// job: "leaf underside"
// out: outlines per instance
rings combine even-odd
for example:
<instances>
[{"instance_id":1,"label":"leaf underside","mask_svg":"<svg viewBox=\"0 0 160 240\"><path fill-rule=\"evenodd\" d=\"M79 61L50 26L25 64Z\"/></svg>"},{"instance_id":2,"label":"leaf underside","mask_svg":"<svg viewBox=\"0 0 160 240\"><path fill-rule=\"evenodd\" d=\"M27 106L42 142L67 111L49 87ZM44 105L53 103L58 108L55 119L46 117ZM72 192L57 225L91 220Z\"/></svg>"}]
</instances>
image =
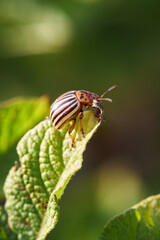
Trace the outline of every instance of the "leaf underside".
<instances>
[{"instance_id":1,"label":"leaf underside","mask_svg":"<svg viewBox=\"0 0 160 240\"><path fill-rule=\"evenodd\" d=\"M61 130L56 130L51 124L50 120L46 120L37 125L36 127L26 133L24 137L20 141L17 147L20 163L15 165L10 171L4 186L4 190L6 197L6 202L5 207L8 213L9 219L9 224L13 231L18 234L18 239L35 240L33 239L41 240L45 239L47 235L54 227L58 221L59 213L59 206L58 201L63 193L66 186L70 179L82 166L82 155L86 147L87 143L99 125L99 124L90 112L85 112L84 117L82 121L85 134L85 138L82 138L82 134L81 134L79 121L77 118L76 126L72 134L75 136L75 142L74 147L71 147L72 141L68 134L68 132L71 122Z\"/></svg>"},{"instance_id":2,"label":"leaf underside","mask_svg":"<svg viewBox=\"0 0 160 240\"><path fill-rule=\"evenodd\" d=\"M142 201L130 209L124 212L124 213L112 218L107 224L104 229L100 237L99 236L99 240L159 240L160 238L160 194L158 195L152 196Z\"/></svg>"}]
</instances>

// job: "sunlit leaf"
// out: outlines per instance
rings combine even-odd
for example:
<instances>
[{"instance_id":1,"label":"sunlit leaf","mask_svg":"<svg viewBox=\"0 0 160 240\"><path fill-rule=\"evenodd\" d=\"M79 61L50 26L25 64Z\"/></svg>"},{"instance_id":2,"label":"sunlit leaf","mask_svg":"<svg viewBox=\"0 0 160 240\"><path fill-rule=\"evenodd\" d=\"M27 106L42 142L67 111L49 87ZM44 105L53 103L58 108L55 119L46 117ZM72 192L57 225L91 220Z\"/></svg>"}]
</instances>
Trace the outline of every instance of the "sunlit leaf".
<instances>
[{"instance_id":1,"label":"sunlit leaf","mask_svg":"<svg viewBox=\"0 0 160 240\"><path fill-rule=\"evenodd\" d=\"M142 201L141 202L125 212L111 219L107 224L99 239L100 240L159 240L160 238L160 195L155 195L157 196L152 196Z\"/></svg>"},{"instance_id":2,"label":"sunlit leaf","mask_svg":"<svg viewBox=\"0 0 160 240\"><path fill-rule=\"evenodd\" d=\"M82 133L81 135L79 120L77 120L76 129L72 132L76 139L73 148L71 139L68 133L68 131L70 124L66 125L62 130L58 130L53 127L50 120L46 120L37 125L36 127L26 133L24 137L20 141L17 147L17 151L20 159L20 166L14 166L10 171L5 183L4 189L7 201L5 206L9 216L9 223L14 232L18 233L18 239L32 239L43 240L46 236L54 227L58 221L59 211L59 205L58 201L63 193L66 186L70 179L82 166L82 155L86 147L87 143L99 125L92 114L89 112L85 112L83 123L85 138L82 138Z\"/></svg>"},{"instance_id":3,"label":"sunlit leaf","mask_svg":"<svg viewBox=\"0 0 160 240\"><path fill-rule=\"evenodd\" d=\"M49 109L49 103L48 98L44 96L45 97L37 98L17 98L4 102L0 104L0 155L4 153L15 143L19 140L28 129L32 127L41 120L45 118L47 116Z\"/></svg>"}]
</instances>

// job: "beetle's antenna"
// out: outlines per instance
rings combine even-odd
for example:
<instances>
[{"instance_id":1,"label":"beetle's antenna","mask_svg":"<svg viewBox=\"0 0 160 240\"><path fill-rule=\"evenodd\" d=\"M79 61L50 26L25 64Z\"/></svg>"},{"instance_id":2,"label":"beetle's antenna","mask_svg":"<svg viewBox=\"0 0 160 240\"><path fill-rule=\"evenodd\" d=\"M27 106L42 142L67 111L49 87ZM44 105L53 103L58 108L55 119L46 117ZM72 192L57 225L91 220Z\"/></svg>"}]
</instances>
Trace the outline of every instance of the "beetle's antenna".
<instances>
[{"instance_id":1,"label":"beetle's antenna","mask_svg":"<svg viewBox=\"0 0 160 240\"><path fill-rule=\"evenodd\" d=\"M112 102L112 100L108 98L103 98L103 96L114 89L118 87L119 86L115 85L111 87L100 96L99 100L104 100Z\"/></svg>"},{"instance_id":2,"label":"beetle's antenna","mask_svg":"<svg viewBox=\"0 0 160 240\"><path fill-rule=\"evenodd\" d=\"M100 98L102 97L98 98L98 100L104 100L110 102L112 102L112 99L108 98Z\"/></svg>"}]
</instances>

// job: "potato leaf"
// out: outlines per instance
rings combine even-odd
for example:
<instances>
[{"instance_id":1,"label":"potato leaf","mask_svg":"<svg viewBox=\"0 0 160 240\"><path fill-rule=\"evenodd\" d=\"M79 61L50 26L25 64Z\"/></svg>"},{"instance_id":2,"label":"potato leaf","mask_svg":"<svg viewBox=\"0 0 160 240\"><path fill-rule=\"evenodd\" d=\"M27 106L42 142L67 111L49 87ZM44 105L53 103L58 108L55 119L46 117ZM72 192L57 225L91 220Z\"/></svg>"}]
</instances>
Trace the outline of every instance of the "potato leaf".
<instances>
[{"instance_id":1,"label":"potato leaf","mask_svg":"<svg viewBox=\"0 0 160 240\"><path fill-rule=\"evenodd\" d=\"M99 240L159 240L160 238L160 194L158 195L152 196L142 201L125 212L115 217L114 217L108 222L99 238Z\"/></svg>"},{"instance_id":2,"label":"potato leaf","mask_svg":"<svg viewBox=\"0 0 160 240\"><path fill-rule=\"evenodd\" d=\"M11 99L0 104L0 156L4 153L23 136L24 133L36 124L41 120L45 118L49 111L49 102L47 96L42 96L44 97L36 98L19 98Z\"/></svg>"},{"instance_id":3,"label":"potato leaf","mask_svg":"<svg viewBox=\"0 0 160 240\"><path fill-rule=\"evenodd\" d=\"M7 220L7 214L5 210L1 205L0 208L0 239L3 240L17 240L17 235L11 231L8 225Z\"/></svg>"},{"instance_id":4,"label":"potato leaf","mask_svg":"<svg viewBox=\"0 0 160 240\"><path fill-rule=\"evenodd\" d=\"M64 191L65 188L70 179L82 166L82 155L86 147L87 143L99 125L99 124L90 112L85 112L84 117L82 122L83 124L85 135L84 139L81 134L79 121L78 119L73 134L75 137L75 143L73 147L71 146L72 142L68 132L71 123L65 126L62 130L58 130L53 127L50 120L46 120L37 125L36 127L26 133L24 137L20 141L17 147L17 151L19 156L20 162L19 166L14 166L10 171L4 186L4 191L7 199L5 207L9 216L9 225L18 235L18 239L29 240L41 240L45 239L47 235L54 227L58 221L59 211L59 200Z\"/></svg>"}]
</instances>

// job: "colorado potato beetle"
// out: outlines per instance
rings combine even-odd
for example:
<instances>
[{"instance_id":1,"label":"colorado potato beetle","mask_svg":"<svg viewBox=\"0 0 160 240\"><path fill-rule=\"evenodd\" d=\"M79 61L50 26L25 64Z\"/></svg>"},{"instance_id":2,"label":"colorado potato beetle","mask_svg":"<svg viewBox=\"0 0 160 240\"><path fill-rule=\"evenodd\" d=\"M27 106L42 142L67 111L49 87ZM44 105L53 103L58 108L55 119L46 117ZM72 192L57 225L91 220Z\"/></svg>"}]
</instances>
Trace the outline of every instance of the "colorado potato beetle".
<instances>
[{"instance_id":1,"label":"colorado potato beetle","mask_svg":"<svg viewBox=\"0 0 160 240\"><path fill-rule=\"evenodd\" d=\"M79 113L80 127L80 129L82 133L83 138L84 136L83 126L82 123L82 119L84 115L83 112L83 107L92 112L93 114L98 120L100 122L102 118L103 111L102 100L103 100L111 102L113 101L109 98L103 98L105 94L106 94L117 87L118 86L112 86L100 96L94 93L88 92L90 91L80 90L70 91L65 93L56 99L51 106L50 111L50 118L54 127L57 129L61 129L65 124L72 120L74 121L69 130L69 135L72 139L72 145L73 147L74 140L74 136L71 135L76 123L76 119Z\"/></svg>"}]
</instances>

